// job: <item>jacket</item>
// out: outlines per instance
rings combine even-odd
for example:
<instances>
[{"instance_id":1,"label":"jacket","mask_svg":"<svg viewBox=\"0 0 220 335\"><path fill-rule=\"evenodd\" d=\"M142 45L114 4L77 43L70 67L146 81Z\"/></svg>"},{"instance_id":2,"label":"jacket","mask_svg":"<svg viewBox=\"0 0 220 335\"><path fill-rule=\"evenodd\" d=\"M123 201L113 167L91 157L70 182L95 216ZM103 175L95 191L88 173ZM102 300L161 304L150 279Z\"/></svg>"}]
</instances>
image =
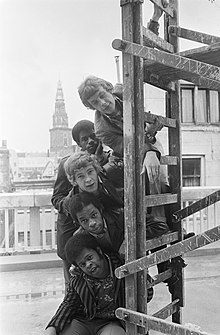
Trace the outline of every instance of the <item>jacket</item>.
<instances>
[{"instance_id":1,"label":"jacket","mask_svg":"<svg viewBox=\"0 0 220 335\"><path fill-rule=\"evenodd\" d=\"M64 249L65 245L69 238L73 235L74 231L78 229L79 225L74 222L71 217L64 209L63 205L66 197L72 189L72 186L67 177L64 169L64 165L65 161L70 157L68 155L62 159L58 168L58 172L57 177L55 182L52 196L51 200L54 207L58 210L57 225L57 253L60 258L64 260L67 258L65 258Z\"/></svg>"},{"instance_id":2,"label":"jacket","mask_svg":"<svg viewBox=\"0 0 220 335\"><path fill-rule=\"evenodd\" d=\"M51 326L55 328L58 335L67 325L71 323L74 318L81 320L91 320L95 317L96 309L96 302L95 295L88 281L87 276L84 272L79 275L76 275L71 277L68 290L66 295L63 301L59 307L57 311L48 324L46 328ZM118 306L123 307L124 305L124 280L120 280L115 277L115 300ZM113 254L109 254L109 260L111 263L113 274L115 269L123 264L123 262L118 254Z\"/></svg>"},{"instance_id":3,"label":"jacket","mask_svg":"<svg viewBox=\"0 0 220 335\"><path fill-rule=\"evenodd\" d=\"M57 227L57 254L61 259L65 260L64 248L67 241L79 227L78 223L74 222L66 209L66 204L68 201L68 197L79 192L78 186L73 187L69 181L66 175L64 168L64 164L69 156L65 156L61 161L58 169L58 173L56 181L55 181L53 194L51 200L54 207L58 210ZM103 173L100 173L99 178L100 200L106 210L123 207L123 202L122 200L110 181L107 179Z\"/></svg>"}]
</instances>

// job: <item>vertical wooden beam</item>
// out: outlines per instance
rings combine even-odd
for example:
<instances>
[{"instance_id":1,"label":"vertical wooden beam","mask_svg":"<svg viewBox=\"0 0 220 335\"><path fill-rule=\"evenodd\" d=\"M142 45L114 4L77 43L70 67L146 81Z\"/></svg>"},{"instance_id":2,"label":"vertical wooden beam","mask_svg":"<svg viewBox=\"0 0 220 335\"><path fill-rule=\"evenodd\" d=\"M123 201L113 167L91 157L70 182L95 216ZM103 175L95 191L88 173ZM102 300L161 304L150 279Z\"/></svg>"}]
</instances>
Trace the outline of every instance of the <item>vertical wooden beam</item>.
<instances>
[{"instance_id":1,"label":"vertical wooden beam","mask_svg":"<svg viewBox=\"0 0 220 335\"><path fill-rule=\"evenodd\" d=\"M40 245L40 207L30 207L30 247L39 247Z\"/></svg>"},{"instance_id":2,"label":"vertical wooden beam","mask_svg":"<svg viewBox=\"0 0 220 335\"><path fill-rule=\"evenodd\" d=\"M123 53L123 79L124 89L123 93L124 143L124 160L125 166L124 171L125 219L126 262L131 261L144 255L146 250L145 245L146 237L145 232L143 204L143 183L141 175L141 166L143 158L141 150L143 147L143 117L144 113L143 92L143 60L139 57L135 57L129 54ZM142 23L142 9L141 1L125 2L121 0L122 12L122 38L129 41L143 44ZM126 278L126 307L130 309L146 312L146 305L147 295L145 270L139 274L135 274ZM127 334L137 334L137 326L127 323Z\"/></svg>"},{"instance_id":3,"label":"vertical wooden beam","mask_svg":"<svg viewBox=\"0 0 220 335\"><path fill-rule=\"evenodd\" d=\"M182 195L182 154L181 131L181 107L180 86L178 81L174 82L176 88L175 92L167 92L167 97L166 99L167 103L166 116L171 118L175 118L177 122L177 125L175 129L169 128L168 132L169 142L169 155L178 157L178 162L176 166L169 166L169 179L172 192L177 194L178 198L177 203L171 205L171 211L173 212L177 209L181 209ZM179 21L178 16L178 12L179 8L178 4L178 0L170 0L170 3L173 9L174 14L173 18L166 15L165 20L165 38L168 42L172 44L174 48L174 52L179 52L179 46L178 37L173 35L169 35L168 30L170 25L174 25L178 26ZM172 261L175 267L179 269L177 275L179 279L178 283L175 286L175 291L172 296L172 300L179 298L180 303L180 307L184 305L183 298L184 300L183 281L183 270L178 267L177 259L173 259ZM178 307L176 312L172 316L172 321L177 323L181 323L181 309L182 308ZM179 239L180 241L183 237L181 220L175 224L174 229L178 231Z\"/></svg>"}]
</instances>

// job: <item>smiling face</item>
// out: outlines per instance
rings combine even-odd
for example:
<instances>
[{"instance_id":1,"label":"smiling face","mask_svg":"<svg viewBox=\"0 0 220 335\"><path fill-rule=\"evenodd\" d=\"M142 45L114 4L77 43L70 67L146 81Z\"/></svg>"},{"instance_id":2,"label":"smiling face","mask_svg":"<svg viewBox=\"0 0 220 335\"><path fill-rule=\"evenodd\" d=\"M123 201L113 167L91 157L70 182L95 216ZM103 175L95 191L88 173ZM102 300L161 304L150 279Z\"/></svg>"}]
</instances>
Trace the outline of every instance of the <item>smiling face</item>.
<instances>
[{"instance_id":1,"label":"smiling face","mask_svg":"<svg viewBox=\"0 0 220 335\"><path fill-rule=\"evenodd\" d=\"M99 141L95 134L95 132L87 129L84 129L80 131L79 136L79 144L83 151L87 151L90 154L95 154L97 148L99 143Z\"/></svg>"},{"instance_id":2,"label":"smiling face","mask_svg":"<svg viewBox=\"0 0 220 335\"><path fill-rule=\"evenodd\" d=\"M108 275L109 271L108 264L106 259L103 255L100 248L97 248L97 250L92 249L84 248L80 254L76 257L75 261L76 263L83 272L92 277L97 278L104 278Z\"/></svg>"},{"instance_id":3,"label":"smiling face","mask_svg":"<svg viewBox=\"0 0 220 335\"><path fill-rule=\"evenodd\" d=\"M102 87L100 87L96 92L96 93L89 98L88 101L94 109L95 109L101 113L109 116L115 113L115 101L114 97L111 92L108 91Z\"/></svg>"},{"instance_id":4,"label":"smiling face","mask_svg":"<svg viewBox=\"0 0 220 335\"><path fill-rule=\"evenodd\" d=\"M80 168L75 171L75 181L79 187L80 190L83 191L96 194L98 191L98 176L97 172L92 164L89 164L88 166Z\"/></svg>"},{"instance_id":5,"label":"smiling face","mask_svg":"<svg viewBox=\"0 0 220 335\"><path fill-rule=\"evenodd\" d=\"M90 233L95 234L102 234L103 232L104 224L102 216L99 210L91 203L83 208L82 210L76 213L77 218L79 223L84 229Z\"/></svg>"}]
</instances>

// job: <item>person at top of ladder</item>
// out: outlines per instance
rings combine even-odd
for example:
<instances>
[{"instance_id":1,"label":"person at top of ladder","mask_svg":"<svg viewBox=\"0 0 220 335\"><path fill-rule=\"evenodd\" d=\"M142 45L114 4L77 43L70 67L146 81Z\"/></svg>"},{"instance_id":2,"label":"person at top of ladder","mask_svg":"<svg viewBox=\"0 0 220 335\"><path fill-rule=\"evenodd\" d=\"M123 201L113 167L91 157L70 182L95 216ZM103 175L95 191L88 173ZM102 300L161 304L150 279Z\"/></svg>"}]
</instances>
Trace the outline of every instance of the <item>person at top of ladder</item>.
<instances>
[{"instance_id":1,"label":"person at top of ladder","mask_svg":"<svg viewBox=\"0 0 220 335\"><path fill-rule=\"evenodd\" d=\"M95 116L95 128L96 136L100 138L104 144L109 146L113 151L113 157L118 157L123 163L123 108L122 93L118 84L115 90L111 83L103 79L93 76L88 76L79 87L78 90L81 100L86 107L96 111ZM152 135L152 127L147 127L151 130L145 133L145 140L146 152L144 160L143 171L147 170L147 176L149 180L147 194L155 194L169 191L169 186L167 177L165 170L161 169L159 158L161 154L158 148L159 148L158 142L155 137L155 132L153 137ZM110 167L106 169L109 174L111 170L113 175L118 173L117 166L114 167L114 161ZM122 171L121 172L121 187L123 187L124 179ZM160 214L160 218L165 217L164 213ZM146 136L150 133L150 137Z\"/></svg>"}]
</instances>

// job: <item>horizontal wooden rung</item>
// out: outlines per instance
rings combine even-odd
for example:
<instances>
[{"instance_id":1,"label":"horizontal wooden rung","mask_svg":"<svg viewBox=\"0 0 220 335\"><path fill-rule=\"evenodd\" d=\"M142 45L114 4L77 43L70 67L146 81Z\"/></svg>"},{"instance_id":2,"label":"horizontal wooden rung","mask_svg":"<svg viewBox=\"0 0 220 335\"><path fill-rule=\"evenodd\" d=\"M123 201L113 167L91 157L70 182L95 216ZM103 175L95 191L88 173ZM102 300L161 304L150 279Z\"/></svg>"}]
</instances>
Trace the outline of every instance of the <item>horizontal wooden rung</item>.
<instances>
[{"instance_id":1,"label":"horizontal wooden rung","mask_svg":"<svg viewBox=\"0 0 220 335\"><path fill-rule=\"evenodd\" d=\"M185 253L189 252L214 242L220 239L220 225L209 230L197 235L187 239L183 240L165 248L156 252L152 253L151 255L145 256L127 263L116 269L115 272L116 277L122 278L127 276L144 270L155 265L184 254Z\"/></svg>"},{"instance_id":2,"label":"horizontal wooden rung","mask_svg":"<svg viewBox=\"0 0 220 335\"><path fill-rule=\"evenodd\" d=\"M148 29L144 27L143 28L143 44L147 46L154 47L158 48L158 49L172 53L174 53L174 49L173 45L161 38Z\"/></svg>"},{"instance_id":3,"label":"horizontal wooden rung","mask_svg":"<svg viewBox=\"0 0 220 335\"><path fill-rule=\"evenodd\" d=\"M167 156L161 156L160 160L160 164L163 165L177 165L178 159L179 158L175 156L171 156L165 155Z\"/></svg>"},{"instance_id":4,"label":"horizontal wooden rung","mask_svg":"<svg viewBox=\"0 0 220 335\"><path fill-rule=\"evenodd\" d=\"M179 300L180 299L176 299L169 304L157 312L153 314L153 317L160 318L160 319L164 319L168 318L168 317L176 312L178 308Z\"/></svg>"},{"instance_id":5,"label":"horizontal wooden rung","mask_svg":"<svg viewBox=\"0 0 220 335\"><path fill-rule=\"evenodd\" d=\"M153 330L164 334L171 335L175 334L176 335L187 335L191 334L196 335L209 335L208 333L204 333L203 331L196 330L192 330L192 328L169 321L164 320L161 318L156 317L145 314L128 309L124 308L118 308L115 313L116 313L117 318L136 325L143 327L145 331L145 335L149 330Z\"/></svg>"},{"instance_id":6,"label":"horizontal wooden rung","mask_svg":"<svg viewBox=\"0 0 220 335\"><path fill-rule=\"evenodd\" d=\"M172 274L172 270L170 269L169 269L165 271L164 272L157 275L152 278L153 279L150 283L150 281L147 282L147 289L149 289L149 288L154 286L170 278L171 278Z\"/></svg>"},{"instance_id":7,"label":"horizontal wooden rung","mask_svg":"<svg viewBox=\"0 0 220 335\"><path fill-rule=\"evenodd\" d=\"M193 59L180 56L181 55L173 54L159 50L150 48L136 43L129 42L125 40L115 39L112 43L113 48L120 51L136 56L155 61L165 67L169 68L171 72L177 72L184 73L194 76L205 78L213 81L217 84L220 84L220 68L216 66L204 63Z\"/></svg>"},{"instance_id":8,"label":"horizontal wooden rung","mask_svg":"<svg viewBox=\"0 0 220 335\"><path fill-rule=\"evenodd\" d=\"M146 251L168 244L169 244L178 240L178 232L175 231L175 232L168 233L156 238L149 240L146 241Z\"/></svg>"},{"instance_id":9,"label":"horizontal wooden rung","mask_svg":"<svg viewBox=\"0 0 220 335\"><path fill-rule=\"evenodd\" d=\"M157 73L153 73L153 72L148 70L147 66L145 66L147 61L145 59L144 64L144 82L149 84L166 91L171 92L169 91L173 92L176 91L175 85L168 77L168 79L161 75Z\"/></svg>"},{"instance_id":10,"label":"horizontal wooden rung","mask_svg":"<svg viewBox=\"0 0 220 335\"><path fill-rule=\"evenodd\" d=\"M155 124L154 123L158 117L160 117L160 121L164 122L163 123L163 126L172 128L176 128L176 119L169 118L154 114L148 112L144 112L144 121L145 121L151 124Z\"/></svg>"},{"instance_id":11,"label":"horizontal wooden rung","mask_svg":"<svg viewBox=\"0 0 220 335\"><path fill-rule=\"evenodd\" d=\"M220 190L217 191L203 198L184 208L174 213L173 212L173 217L172 221L175 223L207 207L219 201L220 201Z\"/></svg>"},{"instance_id":12,"label":"horizontal wooden rung","mask_svg":"<svg viewBox=\"0 0 220 335\"><path fill-rule=\"evenodd\" d=\"M169 27L169 32L172 36L173 35L186 39L205 44L211 44L215 43L220 42L220 37L200 32L187 29L177 26L171 25Z\"/></svg>"},{"instance_id":13,"label":"horizontal wooden rung","mask_svg":"<svg viewBox=\"0 0 220 335\"><path fill-rule=\"evenodd\" d=\"M147 207L151 207L164 205L174 203L178 202L177 201L177 194L166 193L164 194L149 195L145 196L145 206Z\"/></svg>"}]
</instances>

